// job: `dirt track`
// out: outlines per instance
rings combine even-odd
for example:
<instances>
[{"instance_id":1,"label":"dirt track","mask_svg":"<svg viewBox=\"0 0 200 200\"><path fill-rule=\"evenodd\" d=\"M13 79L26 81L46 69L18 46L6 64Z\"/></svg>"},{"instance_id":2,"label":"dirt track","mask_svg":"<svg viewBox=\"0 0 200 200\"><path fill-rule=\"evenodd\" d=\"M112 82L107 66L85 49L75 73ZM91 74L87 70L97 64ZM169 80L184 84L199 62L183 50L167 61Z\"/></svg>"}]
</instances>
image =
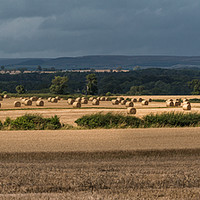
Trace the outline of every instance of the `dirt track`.
<instances>
[{"instance_id":1,"label":"dirt track","mask_svg":"<svg viewBox=\"0 0 200 200\"><path fill-rule=\"evenodd\" d=\"M0 152L53 152L84 151L100 151L123 150L140 150L163 149L187 149L200 148L200 128L160 128L156 129L128 129L94 130L70 130L48 131L0 131Z\"/></svg>"}]
</instances>

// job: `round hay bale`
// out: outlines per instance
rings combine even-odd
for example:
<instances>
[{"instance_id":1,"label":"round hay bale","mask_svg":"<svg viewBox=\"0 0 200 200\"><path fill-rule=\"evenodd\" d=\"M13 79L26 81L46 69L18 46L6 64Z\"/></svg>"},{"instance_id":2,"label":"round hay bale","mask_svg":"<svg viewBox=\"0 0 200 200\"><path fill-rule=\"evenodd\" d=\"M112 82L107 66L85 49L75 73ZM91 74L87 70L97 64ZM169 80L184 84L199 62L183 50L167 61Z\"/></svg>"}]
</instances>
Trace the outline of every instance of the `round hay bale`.
<instances>
[{"instance_id":1,"label":"round hay bale","mask_svg":"<svg viewBox=\"0 0 200 200\"><path fill-rule=\"evenodd\" d=\"M140 103L142 103L142 105L148 105L150 103L146 100L144 100Z\"/></svg>"},{"instance_id":2,"label":"round hay bale","mask_svg":"<svg viewBox=\"0 0 200 200\"><path fill-rule=\"evenodd\" d=\"M88 104L88 100L86 99L82 99L81 102L81 104Z\"/></svg>"},{"instance_id":3,"label":"round hay bale","mask_svg":"<svg viewBox=\"0 0 200 200\"><path fill-rule=\"evenodd\" d=\"M14 102L14 107L21 107L21 102L17 101Z\"/></svg>"},{"instance_id":4,"label":"round hay bale","mask_svg":"<svg viewBox=\"0 0 200 200\"><path fill-rule=\"evenodd\" d=\"M55 98L52 98L51 101L51 103L57 103L59 101Z\"/></svg>"},{"instance_id":5,"label":"round hay bale","mask_svg":"<svg viewBox=\"0 0 200 200\"><path fill-rule=\"evenodd\" d=\"M72 104L76 101L74 99L70 98L67 100L67 103L70 105L74 105Z\"/></svg>"},{"instance_id":6,"label":"round hay bale","mask_svg":"<svg viewBox=\"0 0 200 200\"><path fill-rule=\"evenodd\" d=\"M182 108L184 109L182 110L191 110L191 105L189 104L184 104Z\"/></svg>"},{"instance_id":7,"label":"round hay bale","mask_svg":"<svg viewBox=\"0 0 200 200\"><path fill-rule=\"evenodd\" d=\"M166 104L167 107L173 107L174 106L174 102L172 101L167 101Z\"/></svg>"},{"instance_id":8,"label":"round hay bale","mask_svg":"<svg viewBox=\"0 0 200 200\"><path fill-rule=\"evenodd\" d=\"M93 101L94 97L90 97L89 100L89 101Z\"/></svg>"},{"instance_id":9,"label":"round hay bale","mask_svg":"<svg viewBox=\"0 0 200 200\"><path fill-rule=\"evenodd\" d=\"M30 99L26 99L28 100L25 100L24 104L27 106L31 106L32 105L32 101Z\"/></svg>"},{"instance_id":10,"label":"round hay bale","mask_svg":"<svg viewBox=\"0 0 200 200\"><path fill-rule=\"evenodd\" d=\"M25 98L20 101L22 102L20 103L25 104L25 101L29 99L27 99Z\"/></svg>"},{"instance_id":11,"label":"round hay bale","mask_svg":"<svg viewBox=\"0 0 200 200\"><path fill-rule=\"evenodd\" d=\"M40 100L37 100L36 102L36 106L44 106L44 101Z\"/></svg>"},{"instance_id":12,"label":"round hay bale","mask_svg":"<svg viewBox=\"0 0 200 200\"><path fill-rule=\"evenodd\" d=\"M136 109L132 107L128 107L127 109L127 113L130 114L136 114Z\"/></svg>"},{"instance_id":13,"label":"round hay bale","mask_svg":"<svg viewBox=\"0 0 200 200\"><path fill-rule=\"evenodd\" d=\"M81 103L81 98L79 97L75 99L75 102Z\"/></svg>"},{"instance_id":14,"label":"round hay bale","mask_svg":"<svg viewBox=\"0 0 200 200\"><path fill-rule=\"evenodd\" d=\"M148 101L151 102L152 102L152 99L150 97Z\"/></svg>"},{"instance_id":15,"label":"round hay bale","mask_svg":"<svg viewBox=\"0 0 200 200\"><path fill-rule=\"evenodd\" d=\"M174 103L175 108L176 107L180 106L180 102L176 101Z\"/></svg>"},{"instance_id":16,"label":"round hay bale","mask_svg":"<svg viewBox=\"0 0 200 200\"><path fill-rule=\"evenodd\" d=\"M58 96L54 97L58 100L60 100L60 97Z\"/></svg>"},{"instance_id":17,"label":"round hay bale","mask_svg":"<svg viewBox=\"0 0 200 200\"><path fill-rule=\"evenodd\" d=\"M128 107L133 107L134 106L133 102L126 102L125 106Z\"/></svg>"},{"instance_id":18,"label":"round hay bale","mask_svg":"<svg viewBox=\"0 0 200 200\"><path fill-rule=\"evenodd\" d=\"M183 105L190 105L190 102L189 101L185 101L184 103L183 101Z\"/></svg>"},{"instance_id":19,"label":"round hay bale","mask_svg":"<svg viewBox=\"0 0 200 200\"><path fill-rule=\"evenodd\" d=\"M123 105L125 105L127 101L125 100L121 100L120 104Z\"/></svg>"},{"instance_id":20,"label":"round hay bale","mask_svg":"<svg viewBox=\"0 0 200 200\"><path fill-rule=\"evenodd\" d=\"M100 101L105 101L105 97L100 97Z\"/></svg>"},{"instance_id":21,"label":"round hay bale","mask_svg":"<svg viewBox=\"0 0 200 200\"><path fill-rule=\"evenodd\" d=\"M137 99L136 98L132 98L131 101L132 102L137 102Z\"/></svg>"},{"instance_id":22,"label":"round hay bale","mask_svg":"<svg viewBox=\"0 0 200 200\"><path fill-rule=\"evenodd\" d=\"M80 108L81 107L81 103L77 102L74 102L73 104L73 108Z\"/></svg>"},{"instance_id":23,"label":"round hay bale","mask_svg":"<svg viewBox=\"0 0 200 200\"><path fill-rule=\"evenodd\" d=\"M51 102L52 97L50 97L47 99L49 103L50 102Z\"/></svg>"},{"instance_id":24,"label":"round hay bale","mask_svg":"<svg viewBox=\"0 0 200 200\"><path fill-rule=\"evenodd\" d=\"M173 102L173 99L169 99L166 101L170 101Z\"/></svg>"},{"instance_id":25,"label":"round hay bale","mask_svg":"<svg viewBox=\"0 0 200 200\"><path fill-rule=\"evenodd\" d=\"M82 97L81 100L88 100L88 98L86 97Z\"/></svg>"},{"instance_id":26,"label":"round hay bale","mask_svg":"<svg viewBox=\"0 0 200 200\"><path fill-rule=\"evenodd\" d=\"M92 105L99 105L99 100L95 99L94 100L93 98Z\"/></svg>"},{"instance_id":27,"label":"round hay bale","mask_svg":"<svg viewBox=\"0 0 200 200\"><path fill-rule=\"evenodd\" d=\"M117 99L119 102L119 103L124 99L122 97L118 97Z\"/></svg>"},{"instance_id":28,"label":"round hay bale","mask_svg":"<svg viewBox=\"0 0 200 200\"><path fill-rule=\"evenodd\" d=\"M109 101L109 98L107 97L105 97L105 101Z\"/></svg>"},{"instance_id":29,"label":"round hay bale","mask_svg":"<svg viewBox=\"0 0 200 200\"><path fill-rule=\"evenodd\" d=\"M144 99L140 98L139 97L138 102L142 102L143 100Z\"/></svg>"},{"instance_id":30,"label":"round hay bale","mask_svg":"<svg viewBox=\"0 0 200 200\"><path fill-rule=\"evenodd\" d=\"M40 97L36 100L43 100L45 98L42 97Z\"/></svg>"},{"instance_id":31,"label":"round hay bale","mask_svg":"<svg viewBox=\"0 0 200 200\"><path fill-rule=\"evenodd\" d=\"M181 99L176 99L175 102L175 107L177 103L177 106L180 106L181 104Z\"/></svg>"},{"instance_id":32,"label":"round hay bale","mask_svg":"<svg viewBox=\"0 0 200 200\"><path fill-rule=\"evenodd\" d=\"M112 101L112 105L118 105L119 103L120 102L116 99L113 99Z\"/></svg>"},{"instance_id":33,"label":"round hay bale","mask_svg":"<svg viewBox=\"0 0 200 200\"><path fill-rule=\"evenodd\" d=\"M100 101L100 97L95 98Z\"/></svg>"},{"instance_id":34,"label":"round hay bale","mask_svg":"<svg viewBox=\"0 0 200 200\"><path fill-rule=\"evenodd\" d=\"M34 96L35 97L31 97L30 100L33 101L37 101L38 99L38 98Z\"/></svg>"},{"instance_id":35,"label":"round hay bale","mask_svg":"<svg viewBox=\"0 0 200 200\"><path fill-rule=\"evenodd\" d=\"M184 97L183 102L188 102L189 101L186 97L185 99Z\"/></svg>"},{"instance_id":36,"label":"round hay bale","mask_svg":"<svg viewBox=\"0 0 200 200\"><path fill-rule=\"evenodd\" d=\"M5 98L10 98L9 95L6 94L2 97Z\"/></svg>"}]
</instances>

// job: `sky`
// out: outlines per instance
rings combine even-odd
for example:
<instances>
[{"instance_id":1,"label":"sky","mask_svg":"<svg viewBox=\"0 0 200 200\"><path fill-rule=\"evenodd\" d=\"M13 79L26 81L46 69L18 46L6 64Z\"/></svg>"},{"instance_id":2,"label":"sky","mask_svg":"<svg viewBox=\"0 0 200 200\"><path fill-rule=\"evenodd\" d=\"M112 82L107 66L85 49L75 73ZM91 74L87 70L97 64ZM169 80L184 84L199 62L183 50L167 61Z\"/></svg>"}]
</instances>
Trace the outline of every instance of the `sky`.
<instances>
[{"instance_id":1,"label":"sky","mask_svg":"<svg viewBox=\"0 0 200 200\"><path fill-rule=\"evenodd\" d=\"M0 58L36 58L47 57L45 58L60 57L94 55L165 55L188 56L200 56L200 0L0 0Z\"/></svg>"}]
</instances>

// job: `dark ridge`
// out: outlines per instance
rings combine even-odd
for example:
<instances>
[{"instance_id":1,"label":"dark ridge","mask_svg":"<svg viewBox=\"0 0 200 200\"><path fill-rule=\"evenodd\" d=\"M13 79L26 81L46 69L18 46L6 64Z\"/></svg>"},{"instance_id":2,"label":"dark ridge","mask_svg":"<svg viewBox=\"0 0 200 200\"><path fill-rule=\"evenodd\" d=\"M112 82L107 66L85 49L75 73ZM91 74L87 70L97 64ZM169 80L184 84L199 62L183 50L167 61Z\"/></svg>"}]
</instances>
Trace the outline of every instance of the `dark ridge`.
<instances>
[{"instance_id":1,"label":"dark ridge","mask_svg":"<svg viewBox=\"0 0 200 200\"><path fill-rule=\"evenodd\" d=\"M24 67L22 66L31 67L39 65L43 67L53 67L65 69L76 68L109 68L114 68L120 66L127 69L131 69L135 66L148 67L174 67L186 66L193 67L195 66L200 67L200 56L150 56L146 55L142 56L134 56L112 55L94 55L92 56L69 57L47 58L31 58L9 59L0 59L0 66L4 65L9 67L19 67L17 66Z\"/></svg>"}]
</instances>

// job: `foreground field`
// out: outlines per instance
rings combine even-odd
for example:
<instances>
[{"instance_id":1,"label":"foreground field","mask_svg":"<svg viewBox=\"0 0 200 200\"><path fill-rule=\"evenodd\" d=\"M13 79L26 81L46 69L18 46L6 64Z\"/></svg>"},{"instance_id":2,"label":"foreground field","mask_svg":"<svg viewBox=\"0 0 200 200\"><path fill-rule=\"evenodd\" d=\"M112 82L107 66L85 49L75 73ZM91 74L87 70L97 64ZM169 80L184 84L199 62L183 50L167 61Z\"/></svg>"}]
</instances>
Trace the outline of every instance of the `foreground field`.
<instances>
[{"instance_id":1,"label":"foreground field","mask_svg":"<svg viewBox=\"0 0 200 200\"><path fill-rule=\"evenodd\" d=\"M98 152L80 152L66 153L62 152L52 153L22 153L16 154L0 153L0 174L1 178L0 191L0 199L76 199L168 199L200 199L200 163L199 159L200 153L200 149L192 150L151 151L132 151Z\"/></svg>"},{"instance_id":2,"label":"foreground field","mask_svg":"<svg viewBox=\"0 0 200 200\"><path fill-rule=\"evenodd\" d=\"M105 199L200 199L200 128L153 128L149 129L144 129L74 130L44 131L0 131L0 199L16 199L21 200L36 199ZM42 114L45 118L57 114L63 123L73 124L76 119L86 114L90 114L98 112L114 112L126 114L126 110L124 106L114 106L109 102L101 102L101 106L83 105L83 109L73 109L63 100L56 104L48 103L45 99L45 107L39 109L36 105L18 108L13 108L13 102L17 99L5 99L2 103L2 109L0 112L0 120L4 121L6 117L16 118L27 113L35 114L37 113ZM159 102L153 102L148 106L143 106L139 103L136 103L137 112L136 116L141 117L150 113L160 113L166 111L182 111L182 108L166 108L165 103ZM199 112L200 108L199 104L192 104L192 112ZM164 99L163 95L159 99Z\"/></svg>"},{"instance_id":3,"label":"foreground field","mask_svg":"<svg viewBox=\"0 0 200 200\"><path fill-rule=\"evenodd\" d=\"M156 129L92 130L33 131L0 131L0 199L27 199L108 199L200 199L200 128L165 128L163 129Z\"/></svg>"},{"instance_id":4,"label":"foreground field","mask_svg":"<svg viewBox=\"0 0 200 200\"><path fill-rule=\"evenodd\" d=\"M129 151L135 150L170 149L183 149L200 148L200 128L153 128L149 129L111 129L107 130L103 129L97 130L61 130L53 131L55 130L39 131L0 131L0 152L60 152L84 151L88 152L99 151L114 151L118 150Z\"/></svg>"}]
</instances>

